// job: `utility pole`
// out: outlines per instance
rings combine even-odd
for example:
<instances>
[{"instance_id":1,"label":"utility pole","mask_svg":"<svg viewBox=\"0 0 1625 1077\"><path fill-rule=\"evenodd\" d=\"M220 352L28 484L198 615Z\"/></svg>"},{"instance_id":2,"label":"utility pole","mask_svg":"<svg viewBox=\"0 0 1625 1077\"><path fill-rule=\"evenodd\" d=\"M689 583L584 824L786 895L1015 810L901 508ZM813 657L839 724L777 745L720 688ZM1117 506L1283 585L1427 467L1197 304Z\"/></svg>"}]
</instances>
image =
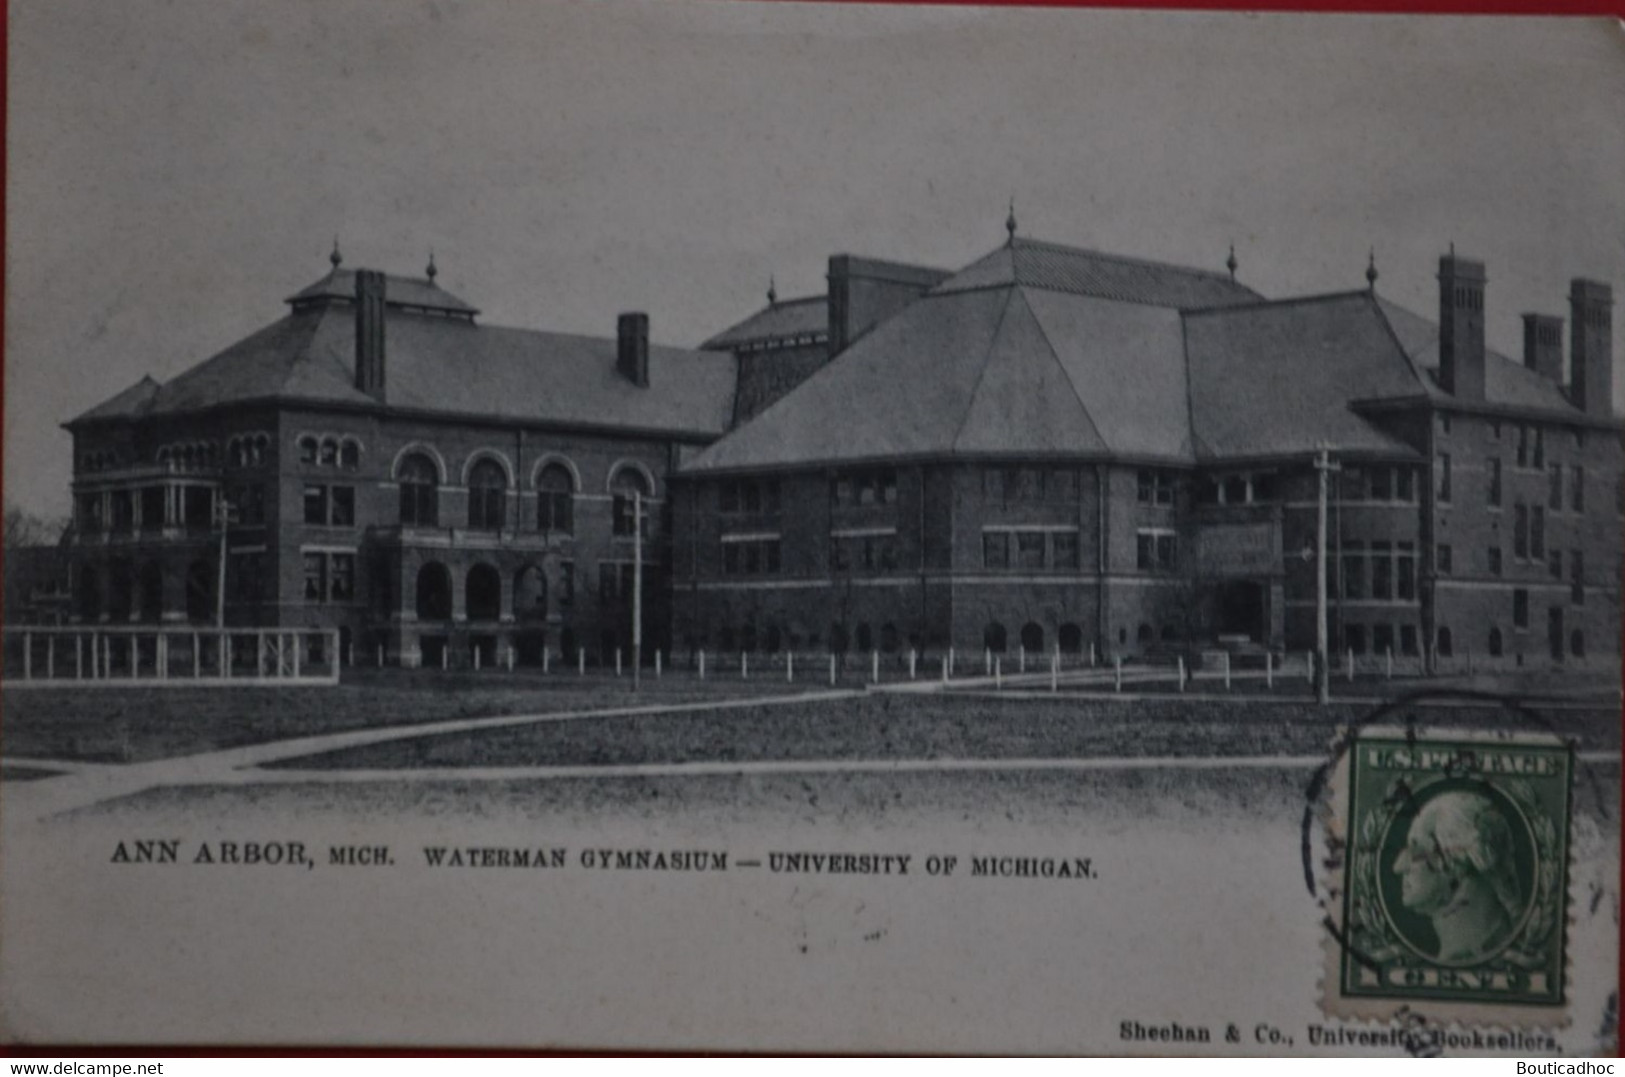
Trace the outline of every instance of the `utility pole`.
<instances>
[{"instance_id":1,"label":"utility pole","mask_svg":"<svg viewBox=\"0 0 1625 1077\"><path fill-rule=\"evenodd\" d=\"M1340 466L1330 460L1328 448L1322 444L1317 450L1314 465L1318 475L1318 495L1315 570L1316 574L1317 700L1322 705L1329 703L1328 575L1327 560L1328 498L1328 478L1331 473L1340 470Z\"/></svg>"},{"instance_id":2,"label":"utility pole","mask_svg":"<svg viewBox=\"0 0 1625 1077\"><path fill-rule=\"evenodd\" d=\"M634 560L632 608L632 663L634 692L638 692L641 686L642 615L643 529L641 491L634 491Z\"/></svg>"},{"instance_id":3,"label":"utility pole","mask_svg":"<svg viewBox=\"0 0 1625 1077\"><path fill-rule=\"evenodd\" d=\"M218 629L225 629L225 605L228 526L235 521L233 508L221 489L214 502L214 522L219 532L219 549L218 553L216 618Z\"/></svg>"}]
</instances>

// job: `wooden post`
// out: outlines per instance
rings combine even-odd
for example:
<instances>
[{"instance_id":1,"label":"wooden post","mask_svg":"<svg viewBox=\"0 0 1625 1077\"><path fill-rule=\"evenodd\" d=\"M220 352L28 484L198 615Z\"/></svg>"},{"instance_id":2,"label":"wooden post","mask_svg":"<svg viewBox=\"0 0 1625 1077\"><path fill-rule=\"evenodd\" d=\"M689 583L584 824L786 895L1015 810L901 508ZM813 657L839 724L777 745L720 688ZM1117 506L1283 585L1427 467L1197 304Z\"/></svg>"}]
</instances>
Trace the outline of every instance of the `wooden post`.
<instances>
[{"instance_id":1,"label":"wooden post","mask_svg":"<svg viewBox=\"0 0 1625 1077\"><path fill-rule=\"evenodd\" d=\"M301 675L301 666L302 652L301 639L299 633L295 633L290 636L292 644L292 675L297 680Z\"/></svg>"},{"instance_id":2,"label":"wooden post","mask_svg":"<svg viewBox=\"0 0 1625 1077\"><path fill-rule=\"evenodd\" d=\"M947 676L952 677L955 671L955 649L950 646L948 650L946 660Z\"/></svg>"},{"instance_id":3,"label":"wooden post","mask_svg":"<svg viewBox=\"0 0 1625 1077\"><path fill-rule=\"evenodd\" d=\"M1231 669L1231 657L1229 651L1223 652L1223 667L1225 688L1228 692L1232 688Z\"/></svg>"},{"instance_id":4,"label":"wooden post","mask_svg":"<svg viewBox=\"0 0 1625 1077\"><path fill-rule=\"evenodd\" d=\"M996 689L1002 689L1002 658L996 658L994 661L994 677Z\"/></svg>"},{"instance_id":5,"label":"wooden post","mask_svg":"<svg viewBox=\"0 0 1625 1077\"><path fill-rule=\"evenodd\" d=\"M663 666L662 651L657 648L654 653L654 668L657 679L662 677Z\"/></svg>"},{"instance_id":6,"label":"wooden post","mask_svg":"<svg viewBox=\"0 0 1625 1077\"><path fill-rule=\"evenodd\" d=\"M1346 674L1346 680L1351 684L1354 679L1354 653L1350 647L1346 652L1347 667Z\"/></svg>"},{"instance_id":7,"label":"wooden post","mask_svg":"<svg viewBox=\"0 0 1625 1077\"><path fill-rule=\"evenodd\" d=\"M167 634L160 632L155 638L155 661L157 665L157 674L159 679L168 679L168 642L169 638Z\"/></svg>"},{"instance_id":8,"label":"wooden post","mask_svg":"<svg viewBox=\"0 0 1625 1077\"><path fill-rule=\"evenodd\" d=\"M1186 673L1183 655L1177 656L1177 666L1179 691L1184 693L1186 682Z\"/></svg>"},{"instance_id":9,"label":"wooden post","mask_svg":"<svg viewBox=\"0 0 1625 1077\"><path fill-rule=\"evenodd\" d=\"M1272 652L1266 651L1266 687L1272 689L1273 687L1273 656Z\"/></svg>"},{"instance_id":10,"label":"wooden post","mask_svg":"<svg viewBox=\"0 0 1625 1077\"><path fill-rule=\"evenodd\" d=\"M835 654L831 652L829 660L829 682L832 687L837 683L837 667Z\"/></svg>"},{"instance_id":11,"label":"wooden post","mask_svg":"<svg viewBox=\"0 0 1625 1077\"><path fill-rule=\"evenodd\" d=\"M1025 643L1019 645L1018 650L1018 659L1019 661L1018 672L1025 674L1026 658L1026 652Z\"/></svg>"},{"instance_id":12,"label":"wooden post","mask_svg":"<svg viewBox=\"0 0 1625 1077\"><path fill-rule=\"evenodd\" d=\"M542 650L542 671L545 675L549 673L550 669L550 652L545 643L544 638Z\"/></svg>"},{"instance_id":13,"label":"wooden post","mask_svg":"<svg viewBox=\"0 0 1625 1077\"><path fill-rule=\"evenodd\" d=\"M83 679L83 637L75 634L75 679Z\"/></svg>"},{"instance_id":14,"label":"wooden post","mask_svg":"<svg viewBox=\"0 0 1625 1077\"><path fill-rule=\"evenodd\" d=\"M990 675L992 672L993 660L992 653L990 648L984 648L984 675Z\"/></svg>"},{"instance_id":15,"label":"wooden post","mask_svg":"<svg viewBox=\"0 0 1625 1077\"><path fill-rule=\"evenodd\" d=\"M618 646L615 650L615 674L618 679L622 674L622 651Z\"/></svg>"},{"instance_id":16,"label":"wooden post","mask_svg":"<svg viewBox=\"0 0 1625 1077\"><path fill-rule=\"evenodd\" d=\"M878 650L872 650L872 683L879 683L880 676L879 673L879 657Z\"/></svg>"},{"instance_id":17,"label":"wooden post","mask_svg":"<svg viewBox=\"0 0 1625 1077\"><path fill-rule=\"evenodd\" d=\"M1051 663L1051 693L1058 692L1058 676L1060 661L1060 657L1058 647L1052 656Z\"/></svg>"},{"instance_id":18,"label":"wooden post","mask_svg":"<svg viewBox=\"0 0 1625 1077\"><path fill-rule=\"evenodd\" d=\"M909 678L911 681L916 679L917 665L917 654L915 649L911 648L909 652Z\"/></svg>"},{"instance_id":19,"label":"wooden post","mask_svg":"<svg viewBox=\"0 0 1625 1077\"><path fill-rule=\"evenodd\" d=\"M443 671L449 669L449 665L450 641L448 640L441 650L441 662Z\"/></svg>"},{"instance_id":20,"label":"wooden post","mask_svg":"<svg viewBox=\"0 0 1625 1077\"><path fill-rule=\"evenodd\" d=\"M941 680L945 685L949 680L949 660L947 655L944 655L941 660Z\"/></svg>"},{"instance_id":21,"label":"wooden post","mask_svg":"<svg viewBox=\"0 0 1625 1077\"><path fill-rule=\"evenodd\" d=\"M1091 639L1089 647L1089 661L1092 668L1097 665L1097 656L1096 643Z\"/></svg>"},{"instance_id":22,"label":"wooden post","mask_svg":"<svg viewBox=\"0 0 1625 1077\"><path fill-rule=\"evenodd\" d=\"M482 654L480 646L476 643L472 648L473 667L475 671L480 671L482 663Z\"/></svg>"},{"instance_id":23,"label":"wooden post","mask_svg":"<svg viewBox=\"0 0 1625 1077\"><path fill-rule=\"evenodd\" d=\"M585 654L584 647L578 647L578 676L584 676L585 670Z\"/></svg>"},{"instance_id":24,"label":"wooden post","mask_svg":"<svg viewBox=\"0 0 1625 1077\"><path fill-rule=\"evenodd\" d=\"M1114 655L1114 687L1115 691L1120 693L1122 689L1122 664L1120 655Z\"/></svg>"},{"instance_id":25,"label":"wooden post","mask_svg":"<svg viewBox=\"0 0 1625 1077\"><path fill-rule=\"evenodd\" d=\"M507 669L511 674L514 670L516 661L516 646L510 645L505 652Z\"/></svg>"},{"instance_id":26,"label":"wooden post","mask_svg":"<svg viewBox=\"0 0 1625 1077\"><path fill-rule=\"evenodd\" d=\"M699 679L703 681L705 678L705 652L702 647L698 652L698 673Z\"/></svg>"},{"instance_id":27,"label":"wooden post","mask_svg":"<svg viewBox=\"0 0 1625 1077\"><path fill-rule=\"evenodd\" d=\"M746 651L741 651L740 658L740 671L742 680L748 679L748 655Z\"/></svg>"},{"instance_id":28,"label":"wooden post","mask_svg":"<svg viewBox=\"0 0 1625 1077\"><path fill-rule=\"evenodd\" d=\"M382 669L384 665L385 655L385 646L381 642L377 647L377 668Z\"/></svg>"},{"instance_id":29,"label":"wooden post","mask_svg":"<svg viewBox=\"0 0 1625 1077\"><path fill-rule=\"evenodd\" d=\"M786 661L786 678L787 682L794 682L794 656L793 652L787 652Z\"/></svg>"},{"instance_id":30,"label":"wooden post","mask_svg":"<svg viewBox=\"0 0 1625 1077\"><path fill-rule=\"evenodd\" d=\"M201 642L198 632L192 632L193 679L198 679L201 675Z\"/></svg>"},{"instance_id":31,"label":"wooden post","mask_svg":"<svg viewBox=\"0 0 1625 1077\"><path fill-rule=\"evenodd\" d=\"M1385 663L1385 678L1391 680L1393 676L1393 654L1392 647L1386 648Z\"/></svg>"},{"instance_id":32,"label":"wooden post","mask_svg":"<svg viewBox=\"0 0 1625 1077\"><path fill-rule=\"evenodd\" d=\"M1313 685L1315 678L1315 658L1313 650L1306 653L1306 680Z\"/></svg>"},{"instance_id":33,"label":"wooden post","mask_svg":"<svg viewBox=\"0 0 1625 1077\"><path fill-rule=\"evenodd\" d=\"M24 632L25 649L24 658L24 680L32 680L32 642L33 634L30 632Z\"/></svg>"},{"instance_id":34,"label":"wooden post","mask_svg":"<svg viewBox=\"0 0 1625 1077\"><path fill-rule=\"evenodd\" d=\"M230 677L229 659L229 635L223 631L218 634L217 668L219 677L223 680Z\"/></svg>"},{"instance_id":35,"label":"wooden post","mask_svg":"<svg viewBox=\"0 0 1625 1077\"><path fill-rule=\"evenodd\" d=\"M55 679L55 634L47 635L47 677L50 681Z\"/></svg>"}]
</instances>

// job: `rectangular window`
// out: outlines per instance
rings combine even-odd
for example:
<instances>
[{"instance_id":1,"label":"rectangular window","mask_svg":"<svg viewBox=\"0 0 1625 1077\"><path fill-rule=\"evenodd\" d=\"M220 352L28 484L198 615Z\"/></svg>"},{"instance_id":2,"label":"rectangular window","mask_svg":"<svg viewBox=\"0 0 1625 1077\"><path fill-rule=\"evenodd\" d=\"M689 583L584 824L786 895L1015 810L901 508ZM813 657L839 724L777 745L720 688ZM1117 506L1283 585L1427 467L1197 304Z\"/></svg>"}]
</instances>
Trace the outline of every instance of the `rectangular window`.
<instances>
[{"instance_id":1,"label":"rectangular window","mask_svg":"<svg viewBox=\"0 0 1625 1077\"><path fill-rule=\"evenodd\" d=\"M855 504L852 479L842 477L831 480L831 501L836 506L842 506Z\"/></svg>"},{"instance_id":2,"label":"rectangular window","mask_svg":"<svg viewBox=\"0 0 1625 1077\"><path fill-rule=\"evenodd\" d=\"M100 495L96 494L80 495L78 519L81 529L89 533L98 533L102 527L102 503Z\"/></svg>"},{"instance_id":3,"label":"rectangular window","mask_svg":"<svg viewBox=\"0 0 1625 1077\"><path fill-rule=\"evenodd\" d=\"M1488 473L1488 481L1487 502L1490 506L1499 508L1502 504L1502 465L1499 458L1490 458L1487 463Z\"/></svg>"},{"instance_id":4,"label":"rectangular window","mask_svg":"<svg viewBox=\"0 0 1625 1077\"><path fill-rule=\"evenodd\" d=\"M1442 575L1450 575L1453 571L1453 547L1449 544L1439 544L1436 549L1436 568L1438 573Z\"/></svg>"},{"instance_id":5,"label":"rectangular window","mask_svg":"<svg viewBox=\"0 0 1625 1077\"><path fill-rule=\"evenodd\" d=\"M1053 532L1052 536L1053 550L1053 567L1060 569L1076 569L1080 566L1079 543L1079 535L1075 532Z\"/></svg>"},{"instance_id":6,"label":"rectangular window","mask_svg":"<svg viewBox=\"0 0 1625 1077\"><path fill-rule=\"evenodd\" d=\"M308 525L326 525L328 516L328 488L318 484L306 484L303 489L303 522Z\"/></svg>"},{"instance_id":7,"label":"rectangular window","mask_svg":"<svg viewBox=\"0 0 1625 1077\"><path fill-rule=\"evenodd\" d=\"M573 604L576 585L573 560L561 560L559 564L559 602L562 607L567 607Z\"/></svg>"},{"instance_id":8,"label":"rectangular window","mask_svg":"<svg viewBox=\"0 0 1625 1077\"><path fill-rule=\"evenodd\" d=\"M1518 502L1515 506L1515 515L1513 547L1515 560L1522 561L1527 559L1529 555L1529 515L1528 506Z\"/></svg>"},{"instance_id":9,"label":"rectangular window","mask_svg":"<svg viewBox=\"0 0 1625 1077\"><path fill-rule=\"evenodd\" d=\"M1385 655L1394 649L1394 629L1392 624L1386 623L1381 623L1373 626L1373 652L1378 655Z\"/></svg>"},{"instance_id":10,"label":"rectangular window","mask_svg":"<svg viewBox=\"0 0 1625 1077\"><path fill-rule=\"evenodd\" d=\"M722 546L722 556L723 574L728 575L736 575L740 573L742 564L739 543L724 542Z\"/></svg>"},{"instance_id":11,"label":"rectangular window","mask_svg":"<svg viewBox=\"0 0 1625 1077\"><path fill-rule=\"evenodd\" d=\"M1371 499L1375 501L1391 501L1393 497L1392 476L1392 469L1387 466L1376 466L1370 469Z\"/></svg>"},{"instance_id":12,"label":"rectangular window","mask_svg":"<svg viewBox=\"0 0 1625 1077\"><path fill-rule=\"evenodd\" d=\"M1416 597L1416 561L1414 549L1410 543L1399 543L1396 560L1397 578L1396 598L1403 601L1414 601Z\"/></svg>"},{"instance_id":13,"label":"rectangular window","mask_svg":"<svg viewBox=\"0 0 1625 1077\"><path fill-rule=\"evenodd\" d=\"M769 513L777 513L781 511L781 488L779 479L770 479L765 481L763 495L763 509Z\"/></svg>"},{"instance_id":14,"label":"rectangular window","mask_svg":"<svg viewBox=\"0 0 1625 1077\"><path fill-rule=\"evenodd\" d=\"M1549 560L1549 573L1552 578L1560 580L1563 578L1563 551L1559 548L1553 548L1550 553Z\"/></svg>"},{"instance_id":15,"label":"rectangular window","mask_svg":"<svg viewBox=\"0 0 1625 1077\"><path fill-rule=\"evenodd\" d=\"M1551 511L1561 511L1563 498L1563 464L1554 462L1549 469L1548 498L1547 505Z\"/></svg>"},{"instance_id":16,"label":"rectangular window","mask_svg":"<svg viewBox=\"0 0 1625 1077\"><path fill-rule=\"evenodd\" d=\"M1372 552L1371 567L1371 598L1379 600L1388 600L1392 598L1392 572L1391 547L1388 542L1372 542L1371 547Z\"/></svg>"},{"instance_id":17,"label":"rectangular window","mask_svg":"<svg viewBox=\"0 0 1625 1077\"><path fill-rule=\"evenodd\" d=\"M1527 425L1519 424L1517 430L1516 453L1516 466L1521 469L1528 467L1530 431Z\"/></svg>"},{"instance_id":18,"label":"rectangular window","mask_svg":"<svg viewBox=\"0 0 1625 1077\"><path fill-rule=\"evenodd\" d=\"M1346 649L1358 656L1366 654L1366 637L1365 626L1358 624L1344 625L1344 644Z\"/></svg>"},{"instance_id":19,"label":"rectangular window","mask_svg":"<svg viewBox=\"0 0 1625 1077\"><path fill-rule=\"evenodd\" d=\"M162 530L165 522L165 488L160 486L143 487L140 494L141 504L141 531L146 532L157 532Z\"/></svg>"},{"instance_id":20,"label":"rectangular window","mask_svg":"<svg viewBox=\"0 0 1625 1077\"><path fill-rule=\"evenodd\" d=\"M127 490L115 490L111 496L111 530L116 533L127 533L134 529L134 505L132 493Z\"/></svg>"},{"instance_id":21,"label":"rectangular window","mask_svg":"<svg viewBox=\"0 0 1625 1077\"><path fill-rule=\"evenodd\" d=\"M1137 500L1143 504L1163 506L1171 506L1174 501L1174 477L1168 472L1152 469L1140 469L1137 474Z\"/></svg>"},{"instance_id":22,"label":"rectangular window","mask_svg":"<svg viewBox=\"0 0 1625 1077\"><path fill-rule=\"evenodd\" d=\"M1045 562L1045 537L1042 531L1021 531L1015 533L1016 545L1016 564L1018 568L1033 569L1043 569Z\"/></svg>"},{"instance_id":23,"label":"rectangular window","mask_svg":"<svg viewBox=\"0 0 1625 1077\"><path fill-rule=\"evenodd\" d=\"M779 539L764 540L762 561L764 572L776 573L780 571L781 563L781 544Z\"/></svg>"},{"instance_id":24,"label":"rectangular window","mask_svg":"<svg viewBox=\"0 0 1625 1077\"><path fill-rule=\"evenodd\" d=\"M1583 605L1585 600L1583 551L1574 548L1570 555L1571 585L1571 601L1576 605Z\"/></svg>"},{"instance_id":25,"label":"rectangular window","mask_svg":"<svg viewBox=\"0 0 1625 1077\"><path fill-rule=\"evenodd\" d=\"M353 600L355 596L354 586L355 576L355 555L347 553L335 553L330 556L329 569L329 602L348 602Z\"/></svg>"},{"instance_id":26,"label":"rectangular window","mask_svg":"<svg viewBox=\"0 0 1625 1077\"><path fill-rule=\"evenodd\" d=\"M1344 501L1356 502L1364 500L1366 496L1366 476L1363 468L1351 465L1344 468L1341 474L1341 481L1342 497Z\"/></svg>"},{"instance_id":27,"label":"rectangular window","mask_svg":"<svg viewBox=\"0 0 1625 1077\"><path fill-rule=\"evenodd\" d=\"M353 526L355 522L355 487L335 485L330 488L330 521L333 526Z\"/></svg>"},{"instance_id":28,"label":"rectangular window","mask_svg":"<svg viewBox=\"0 0 1625 1077\"><path fill-rule=\"evenodd\" d=\"M1177 559L1177 544L1175 535L1171 532L1153 531L1140 531L1137 535L1136 555L1138 568L1144 571L1165 572L1173 570Z\"/></svg>"},{"instance_id":29,"label":"rectangular window","mask_svg":"<svg viewBox=\"0 0 1625 1077\"><path fill-rule=\"evenodd\" d=\"M1227 504L1248 504L1248 485L1246 477L1242 475L1229 475L1222 480L1221 495L1222 501Z\"/></svg>"},{"instance_id":30,"label":"rectangular window","mask_svg":"<svg viewBox=\"0 0 1625 1077\"><path fill-rule=\"evenodd\" d=\"M238 523L242 526L263 526L265 522L265 487L259 484L250 484L235 488L230 495L230 500L235 509Z\"/></svg>"},{"instance_id":31,"label":"rectangular window","mask_svg":"<svg viewBox=\"0 0 1625 1077\"><path fill-rule=\"evenodd\" d=\"M1397 487L1396 492L1397 500L1408 503L1415 502L1415 470L1409 466L1400 466L1396 469Z\"/></svg>"},{"instance_id":32,"label":"rectangular window","mask_svg":"<svg viewBox=\"0 0 1625 1077\"><path fill-rule=\"evenodd\" d=\"M304 599L308 602L324 602L327 592L326 581L326 559L322 553L304 553L303 558L304 586Z\"/></svg>"},{"instance_id":33,"label":"rectangular window","mask_svg":"<svg viewBox=\"0 0 1625 1077\"><path fill-rule=\"evenodd\" d=\"M1158 571L1171 571L1175 568L1176 556L1176 537L1170 533L1156 535L1156 562Z\"/></svg>"},{"instance_id":34,"label":"rectangular window","mask_svg":"<svg viewBox=\"0 0 1625 1077\"><path fill-rule=\"evenodd\" d=\"M756 482L745 482L740 485L740 493L739 504L740 510L746 513L759 513L761 509L761 490Z\"/></svg>"},{"instance_id":35,"label":"rectangular window","mask_svg":"<svg viewBox=\"0 0 1625 1077\"><path fill-rule=\"evenodd\" d=\"M1437 498L1439 502L1446 503L1451 502L1451 456L1447 453L1439 453L1437 457Z\"/></svg>"},{"instance_id":36,"label":"rectangular window","mask_svg":"<svg viewBox=\"0 0 1625 1077\"><path fill-rule=\"evenodd\" d=\"M599 600L601 604L606 606L619 600L621 595L619 566L612 562L599 562Z\"/></svg>"},{"instance_id":37,"label":"rectangular window","mask_svg":"<svg viewBox=\"0 0 1625 1077\"><path fill-rule=\"evenodd\" d=\"M1574 465L1571 470L1571 487L1570 506L1571 510L1577 513L1583 513L1585 509L1584 484L1584 468L1580 465Z\"/></svg>"},{"instance_id":38,"label":"rectangular window","mask_svg":"<svg viewBox=\"0 0 1625 1077\"><path fill-rule=\"evenodd\" d=\"M1545 538L1545 510L1543 506L1537 505L1531 507L1530 534L1530 558L1537 561L1544 559L1546 547Z\"/></svg>"},{"instance_id":39,"label":"rectangular window","mask_svg":"<svg viewBox=\"0 0 1625 1077\"><path fill-rule=\"evenodd\" d=\"M1487 570L1490 575L1498 577L1503 574L1503 559L1501 546L1490 546L1487 551Z\"/></svg>"},{"instance_id":40,"label":"rectangular window","mask_svg":"<svg viewBox=\"0 0 1625 1077\"><path fill-rule=\"evenodd\" d=\"M1516 629L1527 629L1529 625L1528 596L1527 590L1520 588L1513 590L1513 624Z\"/></svg>"},{"instance_id":41,"label":"rectangular window","mask_svg":"<svg viewBox=\"0 0 1625 1077\"><path fill-rule=\"evenodd\" d=\"M1009 544L1010 536L1008 532L985 532L983 536L984 554L984 567L992 569L1003 569L1009 567Z\"/></svg>"},{"instance_id":42,"label":"rectangular window","mask_svg":"<svg viewBox=\"0 0 1625 1077\"><path fill-rule=\"evenodd\" d=\"M538 531L567 534L573 533L573 494L567 490L541 490L537 496L537 521Z\"/></svg>"},{"instance_id":43,"label":"rectangular window","mask_svg":"<svg viewBox=\"0 0 1625 1077\"><path fill-rule=\"evenodd\" d=\"M1545 465L1544 438L1544 432L1543 428L1536 426L1533 432L1533 445L1531 465L1534 469L1539 470L1543 469Z\"/></svg>"},{"instance_id":44,"label":"rectangular window","mask_svg":"<svg viewBox=\"0 0 1625 1077\"><path fill-rule=\"evenodd\" d=\"M262 600L264 573L264 556L259 553L232 553L230 559L228 578L228 599L235 603L256 603Z\"/></svg>"},{"instance_id":45,"label":"rectangular window","mask_svg":"<svg viewBox=\"0 0 1625 1077\"><path fill-rule=\"evenodd\" d=\"M1363 542L1345 542L1343 558L1343 596L1346 599L1356 600L1365 598L1365 569L1367 560ZM1335 593L1334 589L1329 589L1329 593Z\"/></svg>"},{"instance_id":46,"label":"rectangular window","mask_svg":"<svg viewBox=\"0 0 1625 1077\"><path fill-rule=\"evenodd\" d=\"M721 484L719 496L719 511L726 513L733 513L739 511L740 501L739 482L729 480Z\"/></svg>"},{"instance_id":47,"label":"rectangular window","mask_svg":"<svg viewBox=\"0 0 1625 1077\"><path fill-rule=\"evenodd\" d=\"M1409 656L1415 656L1418 652L1418 635L1416 626L1411 624L1400 625L1400 649L1402 654Z\"/></svg>"}]
</instances>

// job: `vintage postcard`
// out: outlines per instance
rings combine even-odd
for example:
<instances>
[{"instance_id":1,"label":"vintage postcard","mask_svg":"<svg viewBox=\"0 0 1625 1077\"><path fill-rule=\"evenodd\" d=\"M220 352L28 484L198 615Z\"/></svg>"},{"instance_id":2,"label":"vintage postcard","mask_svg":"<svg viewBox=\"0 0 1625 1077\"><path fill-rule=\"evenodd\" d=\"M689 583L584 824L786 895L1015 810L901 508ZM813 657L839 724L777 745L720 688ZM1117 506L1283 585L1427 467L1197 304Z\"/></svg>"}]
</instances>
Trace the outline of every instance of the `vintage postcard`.
<instances>
[{"instance_id":1,"label":"vintage postcard","mask_svg":"<svg viewBox=\"0 0 1625 1077\"><path fill-rule=\"evenodd\" d=\"M10 5L5 315L3 724L0 728L0 1034L7 1042L790 1051L1436 1055L1613 1053L1618 1022L1621 574L1625 473L1615 298L1625 286L1625 35L1609 20L1293 16L795 3L22 0Z\"/></svg>"}]
</instances>

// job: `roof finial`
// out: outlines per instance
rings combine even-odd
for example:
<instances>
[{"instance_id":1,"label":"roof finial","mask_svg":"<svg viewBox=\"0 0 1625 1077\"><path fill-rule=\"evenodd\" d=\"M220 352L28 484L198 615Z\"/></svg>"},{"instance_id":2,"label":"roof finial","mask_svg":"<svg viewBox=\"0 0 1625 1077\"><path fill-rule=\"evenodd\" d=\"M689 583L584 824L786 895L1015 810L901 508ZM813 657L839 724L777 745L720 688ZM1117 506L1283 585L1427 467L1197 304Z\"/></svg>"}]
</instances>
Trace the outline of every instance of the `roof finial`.
<instances>
[{"instance_id":1,"label":"roof finial","mask_svg":"<svg viewBox=\"0 0 1625 1077\"><path fill-rule=\"evenodd\" d=\"M770 273L770 278L769 287L766 294L770 306L776 306L778 298L774 276Z\"/></svg>"},{"instance_id":2,"label":"roof finial","mask_svg":"<svg viewBox=\"0 0 1625 1077\"><path fill-rule=\"evenodd\" d=\"M330 263L335 271L338 269L342 262L342 257L339 246L339 240L335 233L333 244L333 248L329 256Z\"/></svg>"},{"instance_id":3,"label":"roof finial","mask_svg":"<svg viewBox=\"0 0 1625 1077\"><path fill-rule=\"evenodd\" d=\"M1008 235L1008 243L1013 246L1017 225L1014 209L1014 200L1012 195L1009 204L1009 209L1005 225Z\"/></svg>"},{"instance_id":4,"label":"roof finial","mask_svg":"<svg viewBox=\"0 0 1625 1077\"><path fill-rule=\"evenodd\" d=\"M429 254L429 260L426 269L426 274L430 284L434 283L438 273L433 249L431 248Z\"/></svg>"},{"instance_id":5,"label":"roof finial","mask_svg":"<svg viewBox=\"0 0 1625 1077\"><path fill-rule=\"evenodd\" d=\"M1379 275L1375 265L1374 254L1374 245L1368 255L1368 266L1365 273L1365 277L1368 283L1368 291L1374 294L1375 285Z\"/></svg>"},{"instance_id":6,"label":"roof finial","mask_svg":"<svg viewBox=\"0 0 1625 1077\"><path fill-rule=\"evenodd\" d=\"M1229 247L1229 253L1225 264L1229 272L1231 279L1235 280L1239 263L1236 257L1234 245L1232 242Z\"/></svg>"}]
</instances>

